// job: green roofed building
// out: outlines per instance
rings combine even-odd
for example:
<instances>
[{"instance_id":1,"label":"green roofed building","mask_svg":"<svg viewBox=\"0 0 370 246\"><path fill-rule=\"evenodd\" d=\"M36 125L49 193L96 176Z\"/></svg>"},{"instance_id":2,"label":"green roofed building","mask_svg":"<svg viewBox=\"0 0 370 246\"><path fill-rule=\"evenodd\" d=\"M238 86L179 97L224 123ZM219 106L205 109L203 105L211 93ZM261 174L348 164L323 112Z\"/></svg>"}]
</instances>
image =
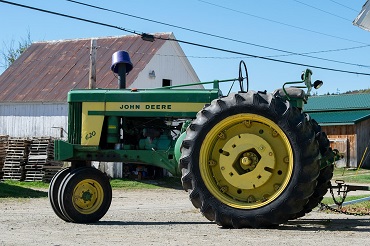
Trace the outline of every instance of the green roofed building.
<instances>
[{"instance_id":1,"label":"green roofed building","mask_svg":"<svg viewBox=\"0 0 370 246\"><path fill-rule=\"evenodd\" d=\"M323 131L327 134L333 149L337 149L343 154L344 158L336 164L339 166L352 167L359 167L362 158L361 168L362 167L370 168L370 157L367 159L368 152L365 153L366 148L369 144L370 136L370 94L342 94L338 95L313 96L309 98L308 103L304 106L304 111L317 121L322 128Z\"/></svg>"}]
</instances>

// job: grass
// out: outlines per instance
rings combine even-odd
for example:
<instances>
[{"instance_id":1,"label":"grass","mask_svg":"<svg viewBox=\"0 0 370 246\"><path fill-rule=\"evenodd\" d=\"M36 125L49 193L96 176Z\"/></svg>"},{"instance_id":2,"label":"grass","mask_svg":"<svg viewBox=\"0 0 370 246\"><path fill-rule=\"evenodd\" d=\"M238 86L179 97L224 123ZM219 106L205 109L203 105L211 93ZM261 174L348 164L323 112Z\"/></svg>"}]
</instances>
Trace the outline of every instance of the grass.
<instances>
[{"instance_id":1,"label":"grass","mask_svg":"<svg viewBox=\"0 0 370 246\"><path fill-rule=\"evenodd\" d=\"M30 184L24 184L28 182L10 181L6 181L4 182L0 182L0 198L38 198L47 197L47 192L38 190L42 187L46 187L49 185L41 182L29 182ZM36 184L32 184L30 183L38 183Z\"/></svg>"},{"instance_id":2,"label":"grass","mask_svg":"<svg viewBox=\"0 0 370 246\"><path fill-rule=\"evenodd\" d=\"M369 201L360 202L353 204L349 204L344 206L340 209L341 211L350 213L358 215L365 214L363 215L367 214L366 215L370 213L370 201L368 200ZM349 196L345 199L345 203L346 202L354 200L359 199L370 196L370 193L369 195ZM332 198L331 197L327 197L323 199L322 203L330 205L335 204ZM341 201L338 197L337 200L339 202ZM330 212L332 211L326 210L326 212ZM337 209L336 205L334 208Z\"/></svg>"},{"instance_id":3,"label":"grass","mask_svg":"<svg viewBox=\"0 0 370 246\"><path fill-rule=\"evenodd\" d=\"M39 182L33 182L15 181L7 180L0 183L0 198L34 198L47 197L47 190L49 187L49 183ZM110 182L113 190L126 189L130 190L147 189L157 189L164 188L181 189L181 182L179 177L167 177L162 179L154 180L142 180L116 179L112 179Z\"/></svg>"},{"instance_id":4,"label":"grass","mask_svg":"<svg viewBox=\"0 0 370 246\"><path fill-rule=\"evenodd\" d=\"M43 182L39 181L29 182L21 181L7 180L3 183L13 186L23 187L25 188L44 189L48 189L49 185L48 183ZM1 182L0 184L2 184Z\"/></svg>"},{"instance_id":5,"label":"grass","mask_svg":"<svg viewBox=\"0 0 370 246\"><path fill-rule=\"evenodd\" d=\"M350 201L363 198L368 197L370 196L370 192L368 195L359 195L347 196L345 200L346 202L349 201ZM322 202L326 204L334 204L332 197L331 196L329 197L325 197ZM369 208L370 208L370 202L368 201L364 202L360 202L363 203L364 207ZM340 201L340 198L336 198L337 201ZM358 204L360 204L359 202Z\"/></svg>"},{"instance_id":6,"label":"grass","mask_svg":"<svg viewBox=\"0 0 370 246\"><path fill-rule=\"evenodd\" d=\"M358 170L354 168L353 169L345 168L334 168L334 174L332 180L342 180L346 183L358 184L365 185L370 185L370 170L362 169ZM370 201L366 201L353 204L347 205L342 208L345 211L355 213L366 213L370 212ZM345 200L345 202L354 200L370 196L370 191L368 194L360 195L351 195L351 192L349 192ZM325 197L322 202L329 205L334 204L332 197ZM339 201L342 199L338 196L335 200ZM335 189L334 191L334 195L337 196Z\"/></svg>"},{"instance_id":7,"label":"grass","mask_svg":"<svg viewBox=\"0 0 370 246\"><path fill-rule=\"evenodd\" d=\"M181 181L179 177L165 177L167 178L163 178L156 180L140 180L118 179L112 179L110 182L113 190L114 189L155 189L166 188L181 189Z\"/></svg>"},{"instance_id":8,"label":"grass","mask_svg":"<svg viewBox=\"0 0 370 246\"><path fill-rule=\"evenodd\" d=\"M370 186L370 170L361 169L357 171L357 169L340 168L336 168L335 167L334 172L333 180L344 180L345 182L354 183L362 183L364 184L369 183Z\"/></svg>"}]
</instances>

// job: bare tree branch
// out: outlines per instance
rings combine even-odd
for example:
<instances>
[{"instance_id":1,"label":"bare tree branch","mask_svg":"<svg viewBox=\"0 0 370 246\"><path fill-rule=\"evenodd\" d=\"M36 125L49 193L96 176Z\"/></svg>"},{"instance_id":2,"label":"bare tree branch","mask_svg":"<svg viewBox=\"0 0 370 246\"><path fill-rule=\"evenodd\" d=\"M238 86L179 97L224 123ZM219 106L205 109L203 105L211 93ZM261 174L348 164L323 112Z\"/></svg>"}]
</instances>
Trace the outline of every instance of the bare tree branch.
<instances>
[{"instance_id":1,"label":"bare tree branch","mask_svg":"<svg viewBox=\"0 0 370 246\"><path fill-rule=\"evenodd\" d=\"M3 47L4 47L0 52L1 59L0 63L0 67L6 69L24 52L32 43L31 38L30 31L28 30L26 38L23 38L19 41L17 46L16 47L14 39L10 41L9 45L4 42L3 43Z\"/></svg>"}]
</instances>

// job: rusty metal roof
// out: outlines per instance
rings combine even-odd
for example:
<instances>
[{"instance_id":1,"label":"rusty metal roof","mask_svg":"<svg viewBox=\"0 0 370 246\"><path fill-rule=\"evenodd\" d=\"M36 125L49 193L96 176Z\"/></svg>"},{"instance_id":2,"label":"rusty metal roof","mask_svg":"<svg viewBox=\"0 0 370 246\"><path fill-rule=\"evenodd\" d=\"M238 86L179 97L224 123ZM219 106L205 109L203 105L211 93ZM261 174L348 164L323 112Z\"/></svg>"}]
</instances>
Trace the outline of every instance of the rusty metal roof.
<instances>
[{"instance_id":1,"label":"rusty metal roof","mask_svg":"<svg viewBox=\"0 0 370 246\"><path fill-rule=\"evenodd\" d=\"M66 100L68 91L75 88L88 88L89 74L90 51L91 39L78 39L76 40L71 40L40 42L33 43L9 68L0 75L0 102L65 102ZM119 50L126 50L130 55L134 68L128 75L126 81L127 87L131 85L150 60L166 41L157 39L153 42L143 41L139 35L130 35L128 36L96 38L98 47L96 61L96 88L118 88L117 79L110 69L112 54ZM166 38L170 37L172 33L157 33L154 35Z\"/></svg>"}]
</instances>

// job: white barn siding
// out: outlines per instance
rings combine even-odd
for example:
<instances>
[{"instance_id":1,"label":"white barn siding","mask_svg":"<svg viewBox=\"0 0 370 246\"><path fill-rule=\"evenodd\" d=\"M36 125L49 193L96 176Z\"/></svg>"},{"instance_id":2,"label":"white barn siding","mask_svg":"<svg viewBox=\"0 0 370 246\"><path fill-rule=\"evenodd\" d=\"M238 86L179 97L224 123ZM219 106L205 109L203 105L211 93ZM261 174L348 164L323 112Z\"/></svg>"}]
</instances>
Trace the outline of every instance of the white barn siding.
<instances>
[{"instance_id":1,"label":"white barn siding","mask_svg":"<svg viewBox=\"0 0 370 246\"><path fill-rule=\"evenodd\" d=\"M167 41L163 45L157 52L146 66L139 74L137 78L129 88L141 88L139 89L162 87L162 80L167 79L171 80L172 84L170 85L188 84L192 83L199 82L199 79L191 65L177 42ZM156 72L155 73L155 78L150 78L148 74L152 71ZM195 86L183 87L187 89L194 88L203 88L203 86Z\"/></svg>"},{"instance_id":2,"label":"white barn siding","mask_svg":"<svg viewBox=\"0 0 370 246\"><path fill-rule=\"evenodd\" d=\"M68 106L65 102L60 104L54 103L43 104L37 103L0 103L0 135L8 135L12 137L33 137L50 136L58 138L60 137L60 127L67 131L68 121L67 123L68 113ZM66 133L64 131L64 137L66 137Z\"/></svg>"}]
</instances>

